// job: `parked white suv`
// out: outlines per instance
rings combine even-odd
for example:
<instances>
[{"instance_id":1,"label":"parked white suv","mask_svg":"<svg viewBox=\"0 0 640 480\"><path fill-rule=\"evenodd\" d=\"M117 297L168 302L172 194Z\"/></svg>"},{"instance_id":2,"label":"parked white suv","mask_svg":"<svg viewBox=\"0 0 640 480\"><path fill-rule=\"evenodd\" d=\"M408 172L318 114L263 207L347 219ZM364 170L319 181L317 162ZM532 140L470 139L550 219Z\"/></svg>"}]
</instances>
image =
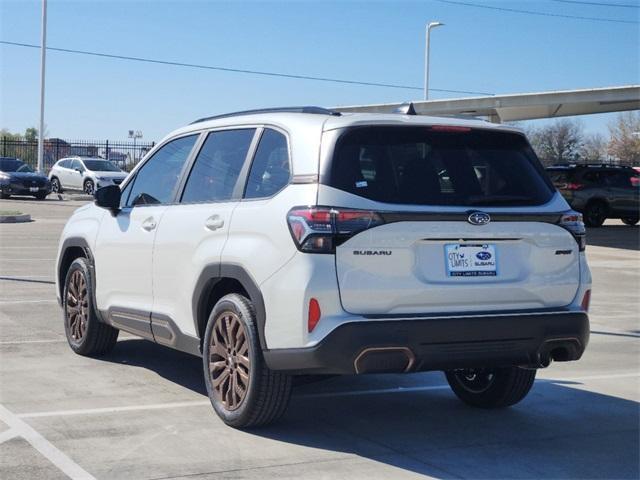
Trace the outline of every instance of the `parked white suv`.
<instances>
[{"instance_id":1,"label":"parked white suv","mask_svg":"<svg viewBox=\"0 0 640 480\"><path fill-rule=\"evenodd\" d=\"M119 185L126 178L127 173L121 170L111 162L102 158L82 157L77 157L64 158L59 160L51 168L49 176L53 193L61 193L65 190L80 190L92 196L96 189L106 186L113 185Z\"/></svg>"},{"instance_id":2,"label":"parked white suv","mask_svg":"<svg viewBox=\"0 0 640 480\"><path fill-rule=\"evenodd\" d=\"M203 358L205 384L215 411L229 426L246 427L270 423L285 412L294 375L443 370L454 392L468 404L481 407L505 407L519 402L531 388L538 367L580 358L589 340L588 308L592 278L584 255L585 239L582 221L550 183L523 134L514 128L479 121L394 114L340 114L315 107L244 112L199 120L170 134L151 151L120 187L111 185L96 192L96 202L76 210L63 231L57 261L57 293L64 312L65 331L72 350L83 355L104 354L114 347L120 329Z\"/></svg>"}]
</instances>

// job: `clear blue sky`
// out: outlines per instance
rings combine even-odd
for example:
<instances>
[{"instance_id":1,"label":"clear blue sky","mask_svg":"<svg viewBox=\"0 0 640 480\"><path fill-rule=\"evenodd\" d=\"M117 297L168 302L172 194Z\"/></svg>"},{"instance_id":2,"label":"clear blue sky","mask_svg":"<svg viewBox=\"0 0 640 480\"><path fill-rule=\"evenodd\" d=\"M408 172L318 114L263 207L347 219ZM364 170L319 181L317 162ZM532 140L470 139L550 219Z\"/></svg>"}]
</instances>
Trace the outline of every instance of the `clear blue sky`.
<instances>
[{"instance_id":1,"label":"clear blue sky","mask_svg":"<svg viewBox=\"0 0 640 480\"><path fill-rule=\"evenodd\" d=\"M639 25L536 16L427 1L403 2L301 2L77 1L49 0L48 46L229 67L419 86L423 83L424 22L438 20L447 24L432 33L431 87L497 93L510 93L594 87L639 83ZM420 91L316 82L193 69L48 52L46 122L49 135L62 138L125 139L129 129L142 130L145 139L156 141L169 131L202 116L236 110L279 105L336 105L400 101L421 98ZM0 127L20 132L37 124L39 103L39 50L0 45ZM0 1L0 40L38 44L40 36L40 1ZM640 21L640 9L592 6L551 1L502 1L480 0L477 4L558 14ZM580 117L587 131L605 133L610 114ZM638 0L598 0L607 3L637 4ZM460 96L433 92L432 98Z\"/></svg>"}]
</instances>

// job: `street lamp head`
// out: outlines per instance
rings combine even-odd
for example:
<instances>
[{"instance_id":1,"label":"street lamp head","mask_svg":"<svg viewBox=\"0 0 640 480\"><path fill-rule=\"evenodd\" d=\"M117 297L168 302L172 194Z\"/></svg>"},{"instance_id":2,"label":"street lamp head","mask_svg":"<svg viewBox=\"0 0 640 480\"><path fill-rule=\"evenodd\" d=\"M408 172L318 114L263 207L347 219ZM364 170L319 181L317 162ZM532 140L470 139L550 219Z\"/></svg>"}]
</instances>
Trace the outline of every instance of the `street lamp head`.
<instances>
[{"instance_id":1,"label":"street lamp head","mask_svg":"<svg viewBox=\"0 0 640 480\"><path fill-rule=\"evenodd\" d=\"M429 29L441 26L443 26L446 24L439 22L432 22L428 24L428 27Z\"/></svg>"}]
</instances>

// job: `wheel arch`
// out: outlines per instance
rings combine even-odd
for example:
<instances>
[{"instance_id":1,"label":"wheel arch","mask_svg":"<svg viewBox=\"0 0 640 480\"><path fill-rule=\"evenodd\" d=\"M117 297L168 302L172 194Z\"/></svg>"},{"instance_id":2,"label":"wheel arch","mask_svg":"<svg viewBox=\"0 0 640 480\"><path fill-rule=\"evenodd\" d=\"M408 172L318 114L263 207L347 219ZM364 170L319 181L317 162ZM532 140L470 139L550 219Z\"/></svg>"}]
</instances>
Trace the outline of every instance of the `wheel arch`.
<instances>
[{"instance_id":1,"label":"wheel arch","mask_svg":"<svg viewBox=\"0 0 640 480\"><path fill-rule=\"evenodd\" d=\"M57 296L61 305L64 291L64 284L67 272L72 262L78 258L87 258L91 272L92 279L95 279L94 262L92 253L88 243L83 237L70 237L65 239L61 248L56 272L57 278ZM95 284L93 290L95 291Z\"/></svg>"},{"instance_id":2,"label":"wheel arch","mask_svg":"<svg viewBox=\"0 0 640 480\"><path fill-rule=\"evenodd\" d=\"M237 293L247 296L253 304L255 309L259 340L262 351L267 349L265 339L264 330L266 315L263 297L260 290L252 276L240 265L225 263L208 264L202 271L197 280L192 299L192 309L194 317L195 330L202 344L209 314L216 302L225 295L231 293Z\"/></svg>"},{"instance_id":3,"label":"wheel arch","mask_svg":"<svg viewBox=\"0 0 640 480\"><path fill-rule=\"evenodd\" d=\"M610 207L609 203L605 197L597 196L595 196L591 198L585 203L585 210L591 205L598 203L600 203L604 205L608 213L610 211Z\"/></svg>"}]
</instances>

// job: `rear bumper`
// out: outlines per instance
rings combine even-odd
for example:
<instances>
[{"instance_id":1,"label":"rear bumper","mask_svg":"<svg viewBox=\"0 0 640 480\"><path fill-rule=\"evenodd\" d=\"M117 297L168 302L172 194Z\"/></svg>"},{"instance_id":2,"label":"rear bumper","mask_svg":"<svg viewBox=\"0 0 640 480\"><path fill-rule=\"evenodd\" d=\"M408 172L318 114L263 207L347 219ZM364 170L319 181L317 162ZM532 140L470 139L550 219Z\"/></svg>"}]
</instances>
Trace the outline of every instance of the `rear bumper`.
<instances>
[{"instance_id":1,"label":"rear bumper","mask_svg":"<svg viewBox=\"0 0 640 480\"><path fill-rule=\"evenodd\" d=\"M580 358L589 340L589 316L583 311L543 311L545 312L500 313L465 316L369 320L346 323L338 327L314 347L295 349L276 349L263 352L265 360L270 369L297 374L344 374L439 370L467 368L511 366L546 366L551 358L557 361L572 361Z\"/></svg>"}]
</instances>

